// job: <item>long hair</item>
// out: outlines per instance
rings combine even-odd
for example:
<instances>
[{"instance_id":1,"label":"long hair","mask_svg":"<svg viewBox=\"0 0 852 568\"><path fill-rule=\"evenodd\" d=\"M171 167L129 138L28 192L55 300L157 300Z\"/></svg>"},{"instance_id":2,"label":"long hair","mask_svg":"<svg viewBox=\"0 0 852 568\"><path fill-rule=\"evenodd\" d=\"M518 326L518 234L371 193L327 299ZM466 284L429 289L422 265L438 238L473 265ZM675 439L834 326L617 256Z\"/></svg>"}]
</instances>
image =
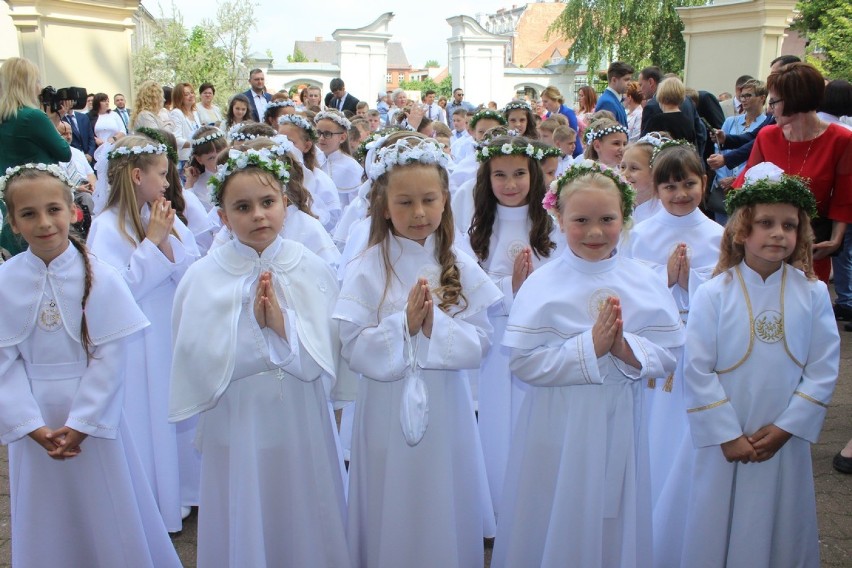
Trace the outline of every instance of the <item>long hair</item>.
<instances>
[{"instance_id":1,"label":"long hair","mask_svg":"<svg viewBox=\"0 0 852 568\"><path fill-rule=\"evenodd\" d=\"M194 141L202 139L221 130L213 126L202 126L193 133L192 138L193 142L191 154L194 158L212 152L216 152L217 154L227 147L227 140L226 136L221 136L212 140L195 145Z\"/></svg>"},{"instance_id":2,"label":"long hair","mask_svg":"<svg viewBox=\"0 0 852 568\"><path fill-rule=\"evenodd\" d=\"M436 168L439 176L445 203L441 221L435 233L435 257L441 268L438 290L431 290L439 299L438 307L447 314L454 305L459 308L454 315L464 310L467 306L461 283L461 275L453 248L455 231L450 201L448 172L438 165L424 165L416 163L411 165L397 166L380 176L372 183L369 214L371 219L368 247L376 245L380 247L385 270L385 283L380 305L383 303L390 285L392 276L398 279L389 257L388 242L394 231L391 220L384 218L388 208L388 187L394 172L403 168L422 167ZM409 145L416 144L425 139L422 134L410 132L400 132L390 136L383 146L388 146L399 140L410 140Z\"/></svg>"},{"instance_id":3,"label":"long hair","mask_svg":"<svg viewBox=\"0 0 852 568\"><path fill-rule=\"evenodd\" d=\"M283 188L288 201L297 207L297 209L313 217L316 217L312 210L313 199L310 193L304 186L304 174L302 168L302 164L294 157L288 153L282 156L274 155L277 160L287 165L290 178ZM275 142L269 138L260 138L246 142L243 146L243 150L253 149L258 150L275 147Z\"/></svg>"},{"instance_id":4,"label":"long hair","mask_svg":"<svg viewBox=\"0 0 852 568\"><path fill-rule=\"evenodd\" d=\"M756 205L752 204L740 207L733 213L726 224L721 243L719 260L713 272L713 276L723 273L731 268L740 264L745 259L745 240L751 235L755 214ZM799 209L796 247L785 262L802 270L809 280L816 280L816 276L813 270L813 263L812 248L814 237L810 222L810 218L804 210Z\"/></svg>"},{"instance_id":5,"label":"long hair","mask_svg":"<svg viewBox=\"0 0 852 568\"><path fill-rule=\"evenodd\" d=\"M351 148L350 148L348 132L346 132L346 135L340 145L339 150L348 156L352 156ZM338 115L345 118L343 114L338 111L334 110L327 110L326 113ZM344 128L328 117L321 120L328 120L334 123L336 128Z\"/></svg>"},{"instance_id":6,"label":"long hair","mask_svg":"<svg viewBox=\"0 0 852 568\"><path fill-rule=\"evenodd\" d=\"M481 263L488 259L490 252L490 241L496 219L498 201L491 186L491 164L492 158L482 163L478 169L474 190L474 213L468 233L472 249ZM547 257L556 246L549 236L554 224L544 208L539 205L544 197L546 190L543 173L539 162L533 158L526 157L530 177L528 198L528 214L531 224L529 238L531 247L538 258ZM524 147L530 142L525 138L502 136L493 139L489 145L498 148L506 144Z\"/></svg>"},{"instance_id":7,"label":"long hair","mask_svg":"<svg viewBox=\"0 0 852 568\"><path fill-rule=\"evenodd\" d=\"M110 189L105 209L116 208L118 216L118 231L135 247L145 239L146 234L137 203L135 188L132 179L132 171L136 168L144 170L151 167L159 159L166 156L146 153L122 155L109 159L107 174L107 179ZM151 145L151 138L137 135L129 135L122 138L115 144L114 148ZM130 235L125 228L125 223L128 219L135 235Z\"/></svg>"},{"instance_id":8,"label":"long hair","mask_svg":"<svg viewBox=\"0 0 852 568\"><path fill-rule=\"evenodd\" d=\"M184 224L188 223L185 213L186 206L186 202L183 196L183 188L178 169L178 162L173 159L177 155L177 143L176 139L172 133L168 131L156 129L145 129L138 134L143 134L155 143L162 143L169 147L169 152L167 179L169 186L166 190L165 195L166 199L170 201L172 206L175 210L178 217Z\"/></svg>"},{"instance_id":9,"label":"long hair","mask_svg":"<svg viewBox=\"0 0 852 568\"><path fill-rule=\"evenodd\" d=\"M163 106L163 91L161 85L153 81L146 81L141 84L136 93L135 102L130 120L130 125L135 125L137 118L141 112L148 111L156 115Z\"/></svg>"},{"instance_id":10,"label":"long hair","mask_svg":"<svg viewBox=\"0 0 852 568\"><path fill-rule=\"evenodd\" d=\"M172 91L172 108L180 110L180 112L186 114L186 110L184 109L185 89L188 88L194 94L194 88L190 83L184 82L175 85ZM190 113L196 109L196 104L195 104L189 109Z\"/></svg>"},{"instance_id":11,"label":"long hair","mask_svg":"<svg viewBox=\"0 0 852 568\"><path fill-rule=\"evenodd\" d=\"M298 131L298 134L304 143L309 145L307 151L303 152L303 159L302 161L306 168L312 171L317 167L317 160L316 156L315 143L312 139L309 132L295 124L289 124ZM280 132L280 126L285 126L280 124L279 129Z\"/></svg>"},{"instance_id":12,"label":"long hair","mask_svg":"<svg viewBox=\"0 0 852 568\"><path fill-rule=\"evenodd\" d=\"M23 58L13 57L6 60L0 67L0 123L11 118L15 118L22 107L39 108L39 103L37 94L40 72L37 66L30 61Z\"/></svg>"},{"instance_id":13,"label":"long hair","mask_svg":"<svg viewBox=\"0 0 852 568\"><path fill-rule=\"evenodd\" d=\"M93 97L92 107L88 113L90 120L91 124L91 128L94 129L100 114L100 103L104 101L110 102L110 100L108 95L104 93L96 93ZM107 109L107 112L110 112L110 109Z\"/></svg>"},{"instance_id":14,"label":"long hair","mask_svg":"<svg viewBox=\"0 0 852 568\"><path fill-rule=\"evenodd\" d=\"M228 109L226 114L225 125L226 129L230 128L235 124L234 106L237 102L242 103L246 106L247 112L243 117L242 121L251 120L251 107L249 99L245 95L240 93L233 96L229 102Z\"/></svg>"},{"instance_id":15,"label":"long hair","mask_svg":"<svg viewBox=\"0 0 852 568\"><path fill-rule=\"evenodd\" d=\"M509 116L512 112L521 111L526 115L527 122L526 127L524 132L520 133L520 136L532 139L538 139L538 131L534 115L531 109L523 109L515 108L507 111L503 113L507 126L509 123Z\"/></svg>"},{"instance_id":16,"label":"long hair","mask_svg":"<svg viewBox=\"0 0 852 568\"><path fill-rule=\"evenodd\" d=\"M592 131L601 130L612 126L616 126L620 125L617 121L606 118L598 118L590 121L586 129L586 134ZM591 140L586 143L584 147L584 157L596 161L600 158L597 151L594 147L595 140ZM597 138L597 140L603 140L603 138Z\"/></svg>"},{"instance_id":17,"label":"long hair","mask_svg":"<svg viewBox=\"0 0 852 568\"><path fill-rule=\"evenodd\" d=\"M86 308L92 285L94 281L90 258L85 243L72 233L69 233L69 239L73 246L80 252L84 265L84 287L81 301L82 313L80 325L80 342L87 356L87 363L92 359L92 344L86 320ZM15 175L8 184L4 197L9 219L14 219L15 211L13 196L13 190L19 180L35 180L39 178L56 181L58 183L64 183L49 173L35 169L26 169ZM66 206L71 210L75 210L72 191L63 191Z\"/></svg>"},{"instance_id":18,"label":"long hair","mask_svg":"<svg viewBox=\"0 0 852 568\"><path fill-rule=\"evenodd\" d=\"M578 110L582 113L592 113L597 103L598 97L597 93L593 87L587 85L582 87L578 91L578 100L579 98L579 93L583 93L585 97L585 105Z\"/></svg>"}]
</instances>

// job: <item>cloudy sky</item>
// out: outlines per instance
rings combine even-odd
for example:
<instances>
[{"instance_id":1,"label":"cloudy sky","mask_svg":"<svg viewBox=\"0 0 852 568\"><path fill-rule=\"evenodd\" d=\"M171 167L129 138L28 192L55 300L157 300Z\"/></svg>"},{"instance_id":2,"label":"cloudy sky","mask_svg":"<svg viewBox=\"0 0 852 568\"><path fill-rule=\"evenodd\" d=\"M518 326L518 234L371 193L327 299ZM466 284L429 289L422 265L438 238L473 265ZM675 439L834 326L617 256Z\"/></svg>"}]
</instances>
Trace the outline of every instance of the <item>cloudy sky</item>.
<instances>
[{"instance_id":1,"label":"cloudy sky","mask_svg":"<svg viewBox=\"0 0 852 568\"><path fill-rule=\"evenodd\" d=\"M275 0L259 0L256 11L257 29L253 35L251 51L263 53L270 48L276 64L286 62L286 56L292 53L294 40L311 40L319 36L331 41L333 31L340 28L349 29L366 26L385 12L392 12L396 15L390 24L391 39L402 43L410 63L416 67L423 66L428 59L435 59L443 66L447 64L447 40L451 30L446 18L461 14L475 16L477 12L492 13L501 8L511 8L513 1L520 6L521 0L461 0L453 2L394 2L363 0L319 0L315 2L299 2ZM216 0L175 0L175 4L183 16L185 25L192 27L206 18L215 17ZM155 17L159 15L157 0L144 0L143 4ZM169 0L160 0L160 4L168 12Z\"/></svg>"}]
</instances>

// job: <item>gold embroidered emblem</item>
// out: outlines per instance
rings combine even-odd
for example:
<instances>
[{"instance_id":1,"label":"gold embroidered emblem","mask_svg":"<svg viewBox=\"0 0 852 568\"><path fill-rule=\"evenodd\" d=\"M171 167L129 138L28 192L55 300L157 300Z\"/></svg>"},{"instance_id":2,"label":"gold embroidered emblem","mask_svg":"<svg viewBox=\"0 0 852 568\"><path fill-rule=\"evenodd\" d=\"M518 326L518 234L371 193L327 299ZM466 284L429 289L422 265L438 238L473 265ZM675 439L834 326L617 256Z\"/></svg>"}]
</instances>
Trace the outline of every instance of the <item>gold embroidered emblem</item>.
<instances>
[{"instance_id":1,"label":"gold embroidered emblem","mask_svg":"<svg viewBox=\"0 0 852 568\"><path fill-rule=\"evenodd\" d=\"M784 338L783 318L780 312L772 310L767 310L758 315L754 320L753 329L756 337L761 341L765 343L776 343Z\"/></svg>"},{"instance_id":2,"label":"gold embroidered emblem","mask_svg":"<svg viewBox=\"0 0 852 568\"><path fill-rule=\"evenodd\" d=\"M602 288L593 292L589 300L588 309L589 314L592 320L597 320L599 314L605 305L608 298L613 297L618 298L619 296L614 290L606 288Z\"/></svg>"},{"instance_id":3,"label":"gold embroidered emblem","mask_svg":"<svg viewBox=\"0 0 852 568\"><path fill-rule=\"evenodd\" d=\"M511 242L508 246L506 251L508 259L512 262L514 262L518 254L519 254L528 246L525 242L520 240L516 240Z\"/></svg>"},{"instance_id":4,"label":"gold embroidered emblem","mask_svg":"<svg viewBox=\"0 0 852 568\"><path fill-rule=\"evenodd\" d=\"M62 325L61 313L58 308L55 300L50 300L47 304L43 306L39 314L37 326L46 331L54 331Z\"/></svg>"},{"instance_id":5,"label":"gold embroidered emblem","mask_svg":"<svg viewBox=\"0 0 852 568\"><path fill-rule=\"evenodd\" d=\"M440 286L440 267L432 265L434 266L426 266L422 267L418 275L418 278L425 278L428 282L429 290L432 291L437 290Z\"/></svg>"}]
</instances>

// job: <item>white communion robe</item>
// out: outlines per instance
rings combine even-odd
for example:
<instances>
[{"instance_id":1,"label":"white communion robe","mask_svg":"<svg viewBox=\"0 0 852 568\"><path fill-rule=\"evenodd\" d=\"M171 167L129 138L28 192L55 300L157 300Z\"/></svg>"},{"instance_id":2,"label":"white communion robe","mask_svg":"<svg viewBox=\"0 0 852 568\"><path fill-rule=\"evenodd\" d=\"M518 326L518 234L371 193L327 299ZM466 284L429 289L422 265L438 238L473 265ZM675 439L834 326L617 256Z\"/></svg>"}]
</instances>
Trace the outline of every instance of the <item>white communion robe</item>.
<instances>
[{"instance_id":1,"label":"white communion robe","mask_svg":"<svg viewBox=\"0 0 852 568\"><path fill-rule=\"evenodd\" d=\"M93 220L88 237L88 245L95 256L116 268L123 277L138 305L151 323L150 327L129 339L127 351L125 415L169 533L180 531L182 526L180 508L183 503L180 488L179 452L176 427L168 422L168 399L172 351L170 325L173 298L178 283L186 270L199 256L193 235L179 219L175 218L174 227L179 237L169 236L174 256L173 263L147 238L134 246L119 231L117 208L107 208ZM147 227L150 211L146 203L141 212L143 226ZM128 220L126 224L128 234L134 235ZM185 452L191 452L191 446L181 445Z\"/></svg>"},{"instance_id":2,"label":"white communion robe","mask_svg":"<svg viewBox=\"0 0 852 568\"><path fill-rule=\"evenodd\" d=\"M409 340L416 343L414 359L428 390L428 425L420 442L411 447L406 441L400 422L401 402L409 363L404 335L405 307L410 289L420 276L428 280L433 291L439 285L440 267L435 257L435 237L433 233L422 244L390 234L385 244L393 270L387 291L382 245L372 246L348 268L334 315L339 320L343 354L353 371L360 372L350 470L348 535L352 565L373 568L422 567L463 568L482 566L484 561L483 536L493 536L495 527L481 449L468 384L458 370L477 368L489 345L491 329L487 316L487 307L500 299L500 292L472 258L454 247L463 291L468 304L463 311L442 312L435 298L433 331L430 339L421 332Z\"/></svg>"},{"instance_id":3,"label":"white communion robe","mask_svg":"<svg viewBox=\"0 0 852 568\"><path fill-rule=\"evenodd\" d=\"M625 255L648 264L655 272L664 286L668 285L667 262L678 243L685 243L690 264L689 290L684 290L677 282L670 289L679 309L683 323L687 322L690 305L689 298L702 283L710 279L718 261L723 227L711 220L698 209L685 216L674 216L661 206L653 216L635 226L626 238ZM673 375L651 378L645 398L647 416L651 470L652 506L655 510L654 522L666 522L655 507L663 491L673 491L665 488L675 457L683 441L689 434L683 398L682 352L678 352L678 365ZM656 531L654 539L662 539L661 545L666 545L664 531Z\"/></svg>"},{"instance_id":4,"label":"white communion robe","mask_svg":"<svg viewBox=\"0 0 852 568\"><path fill-rule=\"evenodd\" d=\"M338 290L335 275L325 263L299 243L278 238L260 255L236 239L214 250L188 270L176 293L173 321L175 348L169 419L178 420L201 413L197 439L202 455L201 501L199 511L198 566L350 567L346 538L344 488L327 397L338 368L339 338L331 313ZM254 316L253 305L260 272L272 271L276 295L285 314L287 334L286 341L270 329L261 329Z\"/></svg>"},{"instance_id":5,"label":"white communion robe","mask_svg":"<svg viewBox=\"0 0 852 568\"><path fill-rule=\"evenodd\" d=\"M331 178L337 190L341 207L345 208L353 198L357 195L357 191L363 181L364 168L353 158L339 150L327 156L321 152L317 152L318 167Z\"/></svg>"},{"instance_id":6,"label":"white communion robe","mask_svg":"<svg viewBox=\"0 0 852 568\"><path fill-rule=\"evenodd\" d=\"M512 441L492 566L560 568L567 566L645 568L651 564L651 515L647 441L642 414L643 379L669 374L677 363L672 351L684 343L684 331L671 295L656 280L650 268L618 254L599 262L584 261L567 248L560 257L533 272L516 295L502 344L512 348L511 371L531 386L524 399ZM625 338L642 367L634 368L608 354L596 359L591 331L603 302L613 295L621 300Z\"/></svg>"},{"instance_id":7,"label":"white communion robe","mask_svg":"<svg viewBox=\"0 0 852 568\"><path fill-rule=\"evenodd\" d=\"M480 264L503 293L502 301L491 306L488 311L489 319L494 329L491 349L483 360L478 373L478 424L494 510L498 513L502 494L511 438L525 393L531 387L513 376L509 368L511 350L501 344L507 321L513 302L512 276L515 257L525 248L530 246L529 238L531 223L529 216L529 205L518 207L506 207L498 204L489 247L489 257ZM551 260L559 257L565 245L565 239L560 232L558 226L554 226L549 238L558 245L548 256L539 258L533 251L532 260L534 271ZM465 239L465 251L474 256L469 241Z\"/></svg>"},{"instance_id":8,"label":"white communion robe","mask_svg":"<svg viewBox=\"0 0 852 568\"><path fill-rule=\"evenodd\" d=\"M0 302L5 307L0 326L0 443L9 444L9 477L12 515L12 564L17 567L180 567L180 563L159 512L123 414L124 388L123 366L127 339L149 324L115 269L90 256L93 282L85 312L93 356L88 363L80 342L81 308L85 271L81 254L71 245L47 266L28 249L0 266ZM65 425L88 435L79 455L61 462L53 459L28 434L44 425L54 430Z\"/></svg>"},{"instance_id":9,"label":"white communion robe","mask_svg":"<svg viewBox=\"0 0 852 568\"><path fill-rule=\"evenodd\" d=\"M705 568L794 566L808 568L821 565L810 444L817 442L838 374L840 341L828 291L822 281L809 281L802 272L786 264L765 280L743 262L703 285L696 293L687 330L685 377L685 395L693 443L684 444L676 474L687 488L685 502L672 503L669 547L659 556L675 565ZM727 463L719 445L755 431L771 423L793 435L770 460L760 463ZM679 543L684 544L681 558L677 556Z\"/></svg>"},{"instance_id":10,"label":"white communion robe","mask_svg":"<svg viewBox=\"0 0 852 568\"><path fill-rule=\"evenodd\" d=\"M334 230L342 214L342 209L337 189L330 177L318 167L312 170L303 165L304 180L303 184L313 197L314 203L312 208L329 234Z\"/></svg>"}]
</instances>

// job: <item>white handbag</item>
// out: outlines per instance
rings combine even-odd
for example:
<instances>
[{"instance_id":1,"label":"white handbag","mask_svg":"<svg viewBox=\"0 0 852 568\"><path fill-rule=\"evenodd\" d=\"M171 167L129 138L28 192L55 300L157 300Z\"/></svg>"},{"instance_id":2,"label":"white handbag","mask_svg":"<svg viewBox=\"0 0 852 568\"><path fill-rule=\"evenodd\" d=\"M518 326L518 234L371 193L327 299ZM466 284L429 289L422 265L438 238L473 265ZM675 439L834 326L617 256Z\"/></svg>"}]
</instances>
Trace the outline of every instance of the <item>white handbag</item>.
<instances>
[{"instance_id":1,"label":"white handbag","mask_svg":"<svg viewBox=\"0 0 852 568\"><path fill-rule=\"evenodd\" d=\"M411 337L408 325L408 318L404 317L404 336L408 357L409 366L403 379L404 383L400 411L400 420L404 437L409 446L415 446L420 442L428 426L428 391L426 385L421 376L416 357L418 340L419 336Z\"/></svg>"}]
</instances>

